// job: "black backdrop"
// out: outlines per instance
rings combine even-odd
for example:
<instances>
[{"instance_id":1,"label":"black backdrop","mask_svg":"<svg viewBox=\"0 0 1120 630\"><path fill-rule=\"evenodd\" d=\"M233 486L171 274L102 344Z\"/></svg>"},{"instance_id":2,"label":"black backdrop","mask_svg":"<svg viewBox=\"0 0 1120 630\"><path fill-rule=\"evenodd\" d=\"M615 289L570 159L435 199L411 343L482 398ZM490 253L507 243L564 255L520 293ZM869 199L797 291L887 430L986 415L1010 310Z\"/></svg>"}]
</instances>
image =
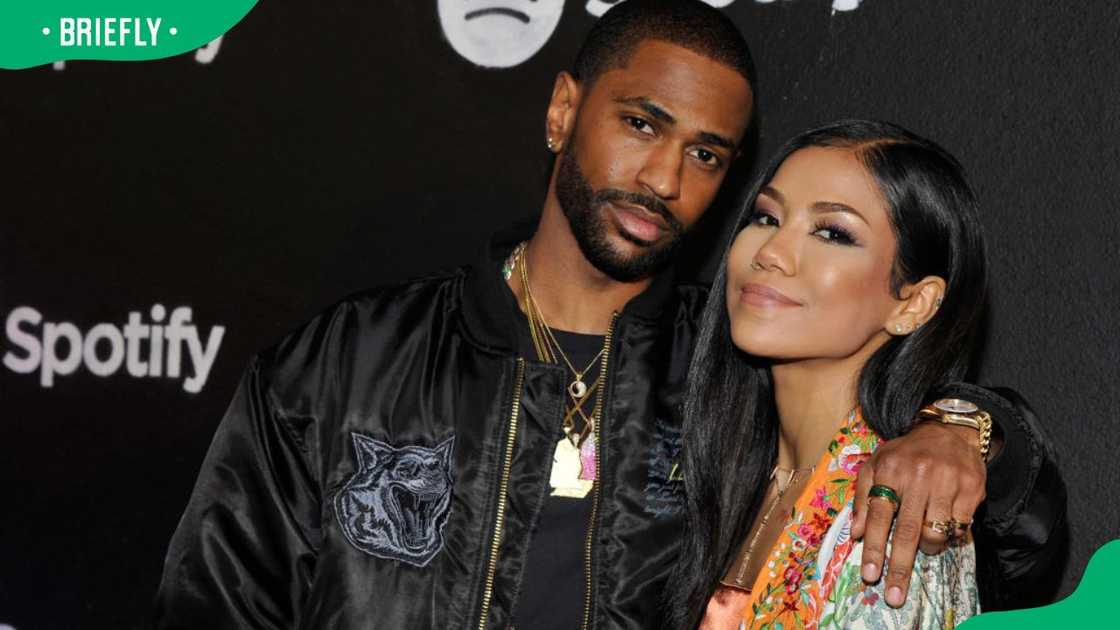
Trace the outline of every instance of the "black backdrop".
<instances>
[{"instance_id":1,"label":"black backdrop","mask_svg":"<svg viewBox=\"0 0 1120 630\"><path fill-rule=\"evenodd\" d=\"M141 64L77 62L0 74L0 315L8 325L30 306L43 320L18 326L41 340L47 328L89 336L101 322L123 329L131 311L151 325L153 305L190 308L204 343L215 325L224 329L214 366L199 393L184 390L184 378L194 373L184 344L180 377L158 376L132 376L124 363L108 377L93 374L85 360L43 388L43 373L0 367L0 621L18 628L137 628L157 584L165 547L187 498L202 455L249 356L340 296L365 287L472 260L491 230L539 209L547 167L542 117L554 74L567 65L594 18L582 0L568 0L556 31L532 59L506 69L482 69L455 52L440 28L436 0L394 0L342 6L264 1L225 37L201 53ZM734 1L724 9L746 32L760 67L761 116L756 141L762 155L810 124L844 116L888 118L941 141L963 160L982 197L994 268L994 307L981 381L1015 386L1037 406L1058 449L1069 488L1073 550L1065 566L1064 595L1075 586L1092 551L1120 533L1115 428L1118 267L1117 169L1120 6L1113 2L866 1L854 11L833 11L827 0ZM717 207L688 258L689 269L708 275L729 203ZM29 341L10 332L0 337L0 352L27 363ZM95 368L114 358L109 340L93 347Z\"/></svg>"}]
</instances>

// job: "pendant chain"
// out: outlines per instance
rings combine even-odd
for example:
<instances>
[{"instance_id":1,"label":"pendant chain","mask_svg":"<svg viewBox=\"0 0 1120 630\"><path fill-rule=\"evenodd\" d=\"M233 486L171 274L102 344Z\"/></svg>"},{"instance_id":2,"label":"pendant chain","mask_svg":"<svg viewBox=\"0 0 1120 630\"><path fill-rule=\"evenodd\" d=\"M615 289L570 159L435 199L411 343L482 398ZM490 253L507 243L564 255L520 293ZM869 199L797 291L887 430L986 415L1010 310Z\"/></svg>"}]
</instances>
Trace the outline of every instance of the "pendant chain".
<instances>
[{"instance_id":1,"label":"pendant chain","mask_svg":"<svg viewBox=\"0 0 1120 630\"><path fill-rule=\"evenodd\" d=\"M583 370L577 370L561 347L532 294L529 282L526 257L527 243L522 241L511 254L503 269L503 274L507 281L515 270L519 271L520 278L524 294L523 304L535 350L540 360L551 363L558 363L557 356L565 363L574 376L567 388L572 404L567 410L562 427L565 434L577 448L594 429L594 408L589 416L583 409L584 403L597 389L602 381L602 369L593 383L589 385L583 380L584 376L602 357L606 348L606 343ZM575 431L575 418L577 414L584 421L581 431Z\"/></svg>"},{"instance_id":2,"label":"pendant chain","mask_svg":"<svg viewBox=\"0 0 1120 630\"><path fill-rule=\"evenodd\" d=\"M785 469L776 466L768 477L775 482L777 493L762 516L759 524L739 560L738 567L734 580L734 584L727 585L749 590L749 585L745 584L746 574L750 561L759 538L766 527L771 516L784 497L786 492L793 484L795 480L800 474L805 472L812 473L816 467L797 469ZM785 482L780 481L779 473L787 474Z\"/></svg>"}]
</instances>

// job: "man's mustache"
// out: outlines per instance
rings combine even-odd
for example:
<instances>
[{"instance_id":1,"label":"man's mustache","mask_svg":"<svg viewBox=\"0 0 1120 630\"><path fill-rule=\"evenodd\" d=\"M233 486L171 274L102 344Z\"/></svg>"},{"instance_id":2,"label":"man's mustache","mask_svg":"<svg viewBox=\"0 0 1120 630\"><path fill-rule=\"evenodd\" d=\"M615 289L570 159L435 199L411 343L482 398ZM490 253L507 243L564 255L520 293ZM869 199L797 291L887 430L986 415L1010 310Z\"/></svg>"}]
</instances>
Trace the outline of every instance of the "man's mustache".
<instances>
[{"instance_id":1,"label":"man's mustache","mask_svg":"<svg viewBox=\"0 0 1120 630\"><path fill-rule=\"evenodd\" d=\"M683 226L661 201L654 197L637 193L614 189L605 189L595 193L592 200L592 207L597 207L608 202L619 202L639 206L654 214L662 217L671 231L680 235L684 230Z\"/></svg>"}]
</instances>

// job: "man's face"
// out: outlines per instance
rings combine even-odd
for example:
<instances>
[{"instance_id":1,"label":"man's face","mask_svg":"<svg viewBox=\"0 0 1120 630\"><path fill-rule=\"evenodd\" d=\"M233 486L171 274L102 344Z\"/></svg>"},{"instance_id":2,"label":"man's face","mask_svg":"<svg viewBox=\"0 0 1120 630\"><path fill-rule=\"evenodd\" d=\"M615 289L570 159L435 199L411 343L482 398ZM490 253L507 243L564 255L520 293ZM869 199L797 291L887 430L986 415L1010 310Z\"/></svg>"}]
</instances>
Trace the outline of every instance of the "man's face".
<instances>
[{"instance_id":1,"label":"man's face","mask_svg":"<svg viewBox=\"0 0 1120 630\"><path fill-rule=\"evenodd\" d=\"M558 162L555 193L583 253L596 268L618 281L628 282L648 277L666 264L686 231L693 226L714 199L749 122L752 93L745 79L732 68L675 45L649 39L638 46L626 66L603 73L581 96L574 129Z\"/></svg>"}]
</instances>

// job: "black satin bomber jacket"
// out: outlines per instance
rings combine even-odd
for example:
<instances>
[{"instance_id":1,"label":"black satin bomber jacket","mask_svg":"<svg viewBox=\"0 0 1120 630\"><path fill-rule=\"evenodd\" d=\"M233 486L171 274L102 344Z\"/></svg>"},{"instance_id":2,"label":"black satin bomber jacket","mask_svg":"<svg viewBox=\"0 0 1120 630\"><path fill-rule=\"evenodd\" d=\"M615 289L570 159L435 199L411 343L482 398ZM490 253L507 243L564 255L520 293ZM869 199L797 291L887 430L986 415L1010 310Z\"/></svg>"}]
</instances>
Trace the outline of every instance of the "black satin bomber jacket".
<instances>
[{"instance_id":1,"label":"black satin bomber jacket","mask_svg":"<svg viewBox=\"0 0 1120 630\"><path fill-rule=\"evenodd\" d=\"M563 416L564 370L535 361L518 343L498 265L515 240L493 246L481 265L355 296L341 302L251 362L210 447L184 515L170 544L157 597L154 627L166 630L509 628L532 531L547 489L555 439ZM688 360L707 292L702 287L676 284L666 275L629 303L612 325L599 440L599 479L588 537L571 541L571 552L584 555L588 573L587 628L644 629L659 626L659 600L677 550L683 514L683 489L671 470L680 446L680 404ZM992 598L1049 575L1050 543L1064 522L1065 489L1033 415L1017 397L960 384L949 391L983 403L1005 435L1006 447L991 467L986 509L976 516L983 586L988 606L1011 601ZM445 471L434 449L452 440ZM392 471L376 468L380 457L397 463Z\"/></svg>"}]
</instances>

